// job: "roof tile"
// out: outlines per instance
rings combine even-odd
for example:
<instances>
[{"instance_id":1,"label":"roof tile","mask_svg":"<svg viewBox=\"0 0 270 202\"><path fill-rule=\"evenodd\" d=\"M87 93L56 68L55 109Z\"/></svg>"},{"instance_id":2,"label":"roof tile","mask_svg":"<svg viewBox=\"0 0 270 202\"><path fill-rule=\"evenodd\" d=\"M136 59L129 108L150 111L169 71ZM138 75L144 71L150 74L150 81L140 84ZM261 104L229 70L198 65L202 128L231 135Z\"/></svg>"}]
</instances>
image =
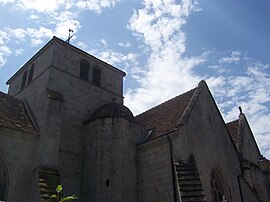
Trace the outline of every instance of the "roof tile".
<instances>
[{"instance_id":1,"label":"roof tile","mask_svg":"<svg viewBox=\"0 0 270 202\"><path fill-rule=\"evenodd\" d=\"M181 118L191 99L197 88L195 88L185 93L163 103L135 117L135 121L140 124L146 127L147 130L153 130L153 135L151 136L158 136L166 133L177 127Z\"/></svg>"},{"instance_id":2,"label":"roof tile","mask_svg":"<svg viewBox=\"0 0 270 202\"><path fill-rule=\"evenodd\" d=\"M226 125L229 131L229 133L235 145L238 145L238 141L237 143L238 139L237 141L238 137L237 139L238 133L239 123L239 119L232 121L228 123L226 123Z\"/></svg>"},{"instance_id":3,"label":"roof tile","mask_svg":"<svg viewBox=\"0 0 270 202\"><path fill-rule=\"evenodd\" d=\"M2 92L0 92L0 126L3 127L12 129L24 132L35 134L37 134L37 132L31 122L28 116L26 111L22 100L13 97L9 95Z\"/></svg>"}]
</instances>

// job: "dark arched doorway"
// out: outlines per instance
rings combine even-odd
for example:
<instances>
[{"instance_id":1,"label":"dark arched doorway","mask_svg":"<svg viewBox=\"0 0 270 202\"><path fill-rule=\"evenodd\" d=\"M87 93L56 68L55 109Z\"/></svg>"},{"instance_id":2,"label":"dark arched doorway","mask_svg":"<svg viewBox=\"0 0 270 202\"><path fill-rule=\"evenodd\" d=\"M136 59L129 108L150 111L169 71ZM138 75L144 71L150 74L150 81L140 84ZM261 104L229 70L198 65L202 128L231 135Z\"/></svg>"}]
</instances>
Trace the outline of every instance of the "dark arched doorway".
<instances>
[{"instance_id":1,"label":"dark arched doorway","mask_svg":"<svg viewBox=\"0 0 270 202\"><path fill-rule=\"evenodd\" d=\"M0 201L6 201L7 199L8 183L8 174L6 166L3 161L4 160L0 159Z\"/></svg>"},{"instance_id":2,"label":"dark arched doorway","mask_svg":"<svg viewBox=\"0 0 270 202\"><path fill-rule=\"evenodd\" d=\"M229 202L228 192L228 188L227 185L222 178L222 176L220 172L219 174L219 170L212 170L211 175L211 186L212 202L219 202L224 201Z\"/></svg>"}]
</instances>

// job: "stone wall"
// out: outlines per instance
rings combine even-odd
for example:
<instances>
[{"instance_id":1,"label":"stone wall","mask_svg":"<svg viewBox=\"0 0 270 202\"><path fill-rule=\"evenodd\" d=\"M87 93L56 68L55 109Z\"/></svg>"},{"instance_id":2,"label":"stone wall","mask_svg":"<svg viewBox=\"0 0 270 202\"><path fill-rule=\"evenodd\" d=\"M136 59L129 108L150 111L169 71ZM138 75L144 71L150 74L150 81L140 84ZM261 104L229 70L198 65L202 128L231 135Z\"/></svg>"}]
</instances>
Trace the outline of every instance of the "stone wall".
<instances>
[{"instance_id":1,"label":"stone wall","mask_svg":"<svg viewBox=\"0 0 270 202\"><path fill-rule=\"evenodd\" d=\"M34 172L34 166L35 156L37 149L37 145L38 137L37 135L29 134L18 131L13 130L0 127L0 157L5 164L7 168L8 172L8 180L9 178L8 186L8 201L16 201L25 202L29 201L29 197L31 189L32 179Z\"/></svg>"},{"instance_id":2,"label":"stone wall","mask_svg":"<svg viewBox=\"0 0 270 202\"><path fill-rule=\"evenodd\" d=\"M81 196L81 201L104 202L110 201L111 202L127 202L125 201L133 202L137 201L136 172L136 144L137 134L141 132L141 127L123 118L107 118L105 119L100 119L90 122L85 129L86 131L84 141L84 153L82 185Z\"/></svg>"},{"instance_id":3,"label":"stone wall","mask_svg":"<svg viewBox=\"0 0 270 202\"><path fill-rule=\"evenodd\" d=\"M169 201L173 201L174 196L173 187L172 174L170 154L170 150L168 141L169 140L165 137L144 144L137 147L137 156L138 164L137 162L138 170L138 192L139 200L137 201L144 202L148 202L152 201L159 202Z\"/></svg>"},{"instance_id":4,"label":"stone wall","mask_svg":"<svg viewBox=\"0 0 270 202\"><path fill-rule=\"evenodd\" d=\"M66 73L74 76L79 78L80 72L80 62L85 59L90 65L88 78L87 82L92 83L93 69L94 67L98 67L101 71L101 82L100 87L105 90L109 91L119 96L123 96L123 78L125 75L125 73L106 63L74 47L59 40L55 40L54 51L54 55L52 63L53 66L60 69Z\"/></svg>"},{"instance_id":5,"label":"stone wall","mask_svg":"<svg viewBox=\"0 0 270 202\"><path fill-rule=\"evenodd\" d=\"M240 163L236 149L229 135L228 131L219 111L206 85L204 85L193 107L185 127L186 127L187 144L190 145L190 150L194 156L202 183L204 191L206 195L206 201L211 201L211 189L210 182L212 169L215 169L223 180L225 194L228 200L233 202L237 202L241 201L238 180L238 176L241 175Z\"/></svg>"},{"instance_id":6,"label":"stone wall","mask_svg":"<svg viewBox=\"0 0 270 202\"><path fill-rule=\"evenodd\" d=\"M122 80L125 73L70 45L56 38L51 41L28 62L16 74L10 81L9 93L24 100L33 116L33 119L37 124L39 130L40 138L38 149L36 153L36 163L35 167L54 167L58 169L60 174L62 183L65 188L65 194L74 194L79 195L80 189L80 181L82 161L83 127L83 122L87 121L98 107L103 104L112 102L114 100L119 103L123 103L122 89L123 91ZM80 73L80 63L83 58L91 63L89 74L93 73L92 72L93 65L98 65L101 70L101 86L92 85L92 77L90 74L88 82L79 77ZM33 63L35 66L33 80L22 89L20 88L24 71L32 66ZM57 97L51 97L47 95L52 91Z\"/></svg>"},{"instance_id":7,"label":"stone wall","mask_svg":"<svg viewBox=\"0 0 270 202\"><path fill-rule=\"evenodd\" d=\"M53 43L49 43L44 47L27 62L22 67L22 68L17 71L11 78L8 82L9 86L8 93L9 94L13 96L19 96L20 98L20 94L24 89L29 88L34 89L33 85L39 88L35 88L38 90L42 90L41 86L35 82L41 76L43 76L43 73L47 71L50 66L52 62L53 47ZM26 82L25 88L21 89L22 78L25 71L30 69L34 64L34 72L32 81L29 83ZM48 81L44 82L47 83ZM41 79L44 80L44 78ZM31 85L31 87L27 87L30 86Z\"/></svg>"},{"instance_id":8,"label":"stone wall","mask_svg":"<svg viewBox=\"0 0 270 202\"><path fill-rule=\"evenodd\" d=\"M243 135L242 152L242 158L247 160L255 164L258 164L260 156L260 152L257 145L253 135L245 118L244 117L243 130Z\"/></svg>"}]
</instances>

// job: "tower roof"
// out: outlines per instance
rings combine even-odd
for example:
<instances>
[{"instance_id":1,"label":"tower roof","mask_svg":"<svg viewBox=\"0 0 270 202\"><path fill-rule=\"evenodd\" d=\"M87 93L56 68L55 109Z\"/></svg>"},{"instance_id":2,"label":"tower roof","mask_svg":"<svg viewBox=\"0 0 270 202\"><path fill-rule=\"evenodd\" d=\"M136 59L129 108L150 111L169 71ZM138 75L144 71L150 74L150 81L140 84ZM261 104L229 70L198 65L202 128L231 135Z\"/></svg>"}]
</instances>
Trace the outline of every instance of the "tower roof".
<instances>
[{"instance_id":1,"label":"tower roof","mask_svg":"<svg viewBox=\"0 0 270 202\"><path fill-rule=\"evenodd\" d=\"M47 50L47 48L51 46L55 43L61 43L66 48L80 53L88 57L94 58L96 60L106 65L107 67L112 69L118 72L124 76L126 76L126 73L123 71L105 62L81 49L71 44L70 44L55 36L52 39L44 45L36 54L32 56L32 58L25 63L15 74L11 76L11 77L6 83L8 86L14 78L18 76L21 71L23 71L24 67L28 65L29 63L30 62L36 58L43 52Z\"/></svg>"},{"instance_id":2,"label":"tower roof","mask_svg":"<svg viewBox=\"0 0 270 202\"><path fill-rule=\"evenodd\" d=\"M92 118L92 120L98 119L111 118L124 118L128 120L133 120L134 118L133 114L132 113L128 108L121 104L113 102L114 103L111 103L105 104L99 107L95 112Z\"/></svg>"}]
</instances>

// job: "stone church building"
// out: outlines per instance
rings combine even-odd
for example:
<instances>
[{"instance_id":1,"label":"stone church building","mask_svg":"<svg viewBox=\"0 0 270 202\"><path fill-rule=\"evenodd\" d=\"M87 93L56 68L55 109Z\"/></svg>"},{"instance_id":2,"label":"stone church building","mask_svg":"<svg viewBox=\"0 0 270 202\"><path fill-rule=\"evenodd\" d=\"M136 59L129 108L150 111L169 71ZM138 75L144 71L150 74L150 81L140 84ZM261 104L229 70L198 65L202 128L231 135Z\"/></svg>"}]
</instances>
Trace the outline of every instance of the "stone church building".
<instances>
[{"instance_id":1,"label":"stone church building","mask_svg":"<svg viewBox=\"0 0 270 202\"><path fill-rule=\"evenodd\" d=\"M58 183L63 185L64 195L76 194L81 202L203 202L270 202L269 195L269 161L262 157L245 116L240 109L239 117L233 122L225 123L205 81L201 81L198 86L135 117L129 109L123 105L123 82L124 72L55 37L43 47L6 82L9 86L8 95L0 91L0 201L17 202L29 202L48 201Z\"/></svg>"}]
</instances>

